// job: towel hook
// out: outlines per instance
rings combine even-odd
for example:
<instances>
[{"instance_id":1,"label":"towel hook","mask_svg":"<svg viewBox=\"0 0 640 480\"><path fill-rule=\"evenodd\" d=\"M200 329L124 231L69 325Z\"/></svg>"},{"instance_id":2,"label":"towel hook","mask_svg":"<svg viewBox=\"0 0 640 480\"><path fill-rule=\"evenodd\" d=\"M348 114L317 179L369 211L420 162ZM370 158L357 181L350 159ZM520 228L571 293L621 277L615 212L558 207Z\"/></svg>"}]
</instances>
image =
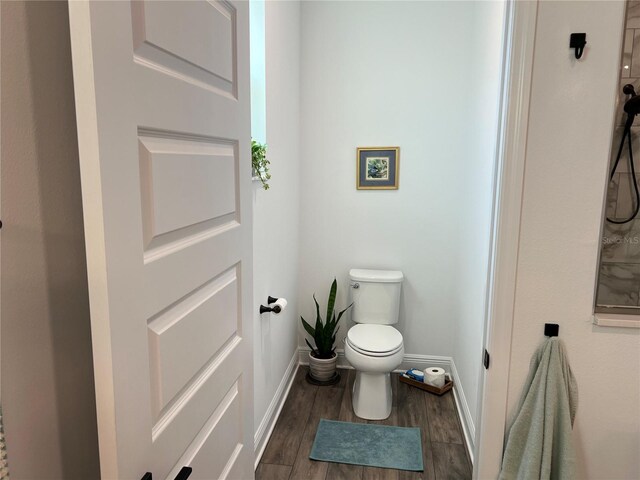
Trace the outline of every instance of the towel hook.
<instances>
[{"instance_id":1,"label":"towel hook","mask_svg":"<svg viewBox=\"0 0 640 480\"><path fill-rule=\"evenodd\" d=\"M585 45L586 45L586 33L572 33L570 36L570 48L575 49L575 59L579 59L582 57Z\"/></svg>"},{"instance_id":2,"label":"towel hook","mask_svg":"<svg viewBox=\"0 0 640 480\"><path fill-rule=\"evenodd\" d=\"M557 337L559 334L559 324L547 323L545 323L544 331L544 335L548 337Z\"/></svg>"}]
</instances>

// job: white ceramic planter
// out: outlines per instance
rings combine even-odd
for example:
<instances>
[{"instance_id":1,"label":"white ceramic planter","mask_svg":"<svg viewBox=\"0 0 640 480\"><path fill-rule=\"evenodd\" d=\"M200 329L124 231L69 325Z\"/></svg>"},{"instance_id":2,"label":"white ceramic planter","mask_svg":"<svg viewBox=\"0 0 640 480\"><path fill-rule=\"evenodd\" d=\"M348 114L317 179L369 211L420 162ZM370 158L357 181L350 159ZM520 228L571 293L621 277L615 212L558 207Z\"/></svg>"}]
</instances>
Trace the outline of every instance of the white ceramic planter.
<instances>
[{"instance_id":1,"label":"white ceramic planter","mask_svg":"<svg viewBox=\"0 0 640 480\"><path fill-rule=\"evenodd\" d=\"M325 382L331 380L334 376L336 372L336 367L338 355L334 353L333 357L329 359L320 359L313 356L311 351L309 355L310 374L313 379L320 382Z\"/></svg>"}]
</instances>

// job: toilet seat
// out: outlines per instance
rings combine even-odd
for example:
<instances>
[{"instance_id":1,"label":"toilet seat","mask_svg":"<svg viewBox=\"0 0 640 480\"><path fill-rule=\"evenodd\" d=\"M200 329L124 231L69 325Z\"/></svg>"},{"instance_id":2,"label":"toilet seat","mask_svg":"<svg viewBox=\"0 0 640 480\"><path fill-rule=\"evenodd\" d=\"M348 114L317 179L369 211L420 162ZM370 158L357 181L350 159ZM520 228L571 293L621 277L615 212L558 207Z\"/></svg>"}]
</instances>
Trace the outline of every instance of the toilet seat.
<instances>
[{"instance_id":1,"label":"toilet seat","mask_svg":"<svg viewBox=\"0 0 640 480\"><path fill-rule=\"evenodd\" d=\"M346 340L351 348L364 355L374 357L385 357L393 355L403 348L403 338L399 331L389 325L369 324L358 324L348 330Z\"/></svg>"},{"instance_id":2,"label":"toilet seat","mask_svg":"<svg viewBox=\"0 0 640 480\"><path fill-rule=\"evenodd\" d=\"M352 349L357 352L363 355L371 357L388 357L393 355L402 349L404 345L401 345L395 349L391 351L385 352L374 352L366 350L360 348L355 346L347 339L347 341Z\"/></svg>"}]
</instances>

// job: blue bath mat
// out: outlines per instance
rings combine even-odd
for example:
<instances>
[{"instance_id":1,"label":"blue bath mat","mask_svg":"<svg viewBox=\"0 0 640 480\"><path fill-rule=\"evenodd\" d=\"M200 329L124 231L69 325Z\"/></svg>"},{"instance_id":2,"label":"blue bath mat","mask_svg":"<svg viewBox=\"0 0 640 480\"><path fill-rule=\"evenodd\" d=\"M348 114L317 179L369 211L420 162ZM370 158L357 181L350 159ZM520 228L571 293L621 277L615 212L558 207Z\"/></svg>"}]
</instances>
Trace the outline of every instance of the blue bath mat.
<instances>
[{"instance_id":1,"label":"blue bath mat","mask_svg":"<svg viewBox=\"0 0 640 480\"><path fill-rule=\"evenodd\" d=\"M312 460L387 468L414 471L423 471L421 433L419 428L412 428L334 421L321 419L318 428L310 456Z\"/></svg>"}]
</instances>

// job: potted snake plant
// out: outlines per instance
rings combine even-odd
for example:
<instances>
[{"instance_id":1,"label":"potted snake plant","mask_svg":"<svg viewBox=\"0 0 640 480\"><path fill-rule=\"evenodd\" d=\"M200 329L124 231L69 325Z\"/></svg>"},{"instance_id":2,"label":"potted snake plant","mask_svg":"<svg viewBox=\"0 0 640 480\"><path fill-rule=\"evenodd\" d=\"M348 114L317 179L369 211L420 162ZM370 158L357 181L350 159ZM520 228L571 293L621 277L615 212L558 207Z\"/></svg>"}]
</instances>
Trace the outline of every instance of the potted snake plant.
<instances>
[{"instance_id":1,"label":"potted snake plant","mask_svg":"<svg viewBox=\"0 0 640 480\"><path fill-rule=\"evenodd\" d=\"M307 344L311 349L309 355L310 372L311 379L320 382L330 382L337 377L336 373L337 355L335 351L335 341L337 332L339 329L338 323L343 315L352 305L339 312L337 316L334 310L337 291L337 280L334 278L330 291L327 304L327 308L325 320L321 318L319 305L314 294L313 298L316 308L316 318L315 325L311 326L301 315L302 324L305 330L314 341L315 347L305 338Z\"/></svg>"}]
</instances>

